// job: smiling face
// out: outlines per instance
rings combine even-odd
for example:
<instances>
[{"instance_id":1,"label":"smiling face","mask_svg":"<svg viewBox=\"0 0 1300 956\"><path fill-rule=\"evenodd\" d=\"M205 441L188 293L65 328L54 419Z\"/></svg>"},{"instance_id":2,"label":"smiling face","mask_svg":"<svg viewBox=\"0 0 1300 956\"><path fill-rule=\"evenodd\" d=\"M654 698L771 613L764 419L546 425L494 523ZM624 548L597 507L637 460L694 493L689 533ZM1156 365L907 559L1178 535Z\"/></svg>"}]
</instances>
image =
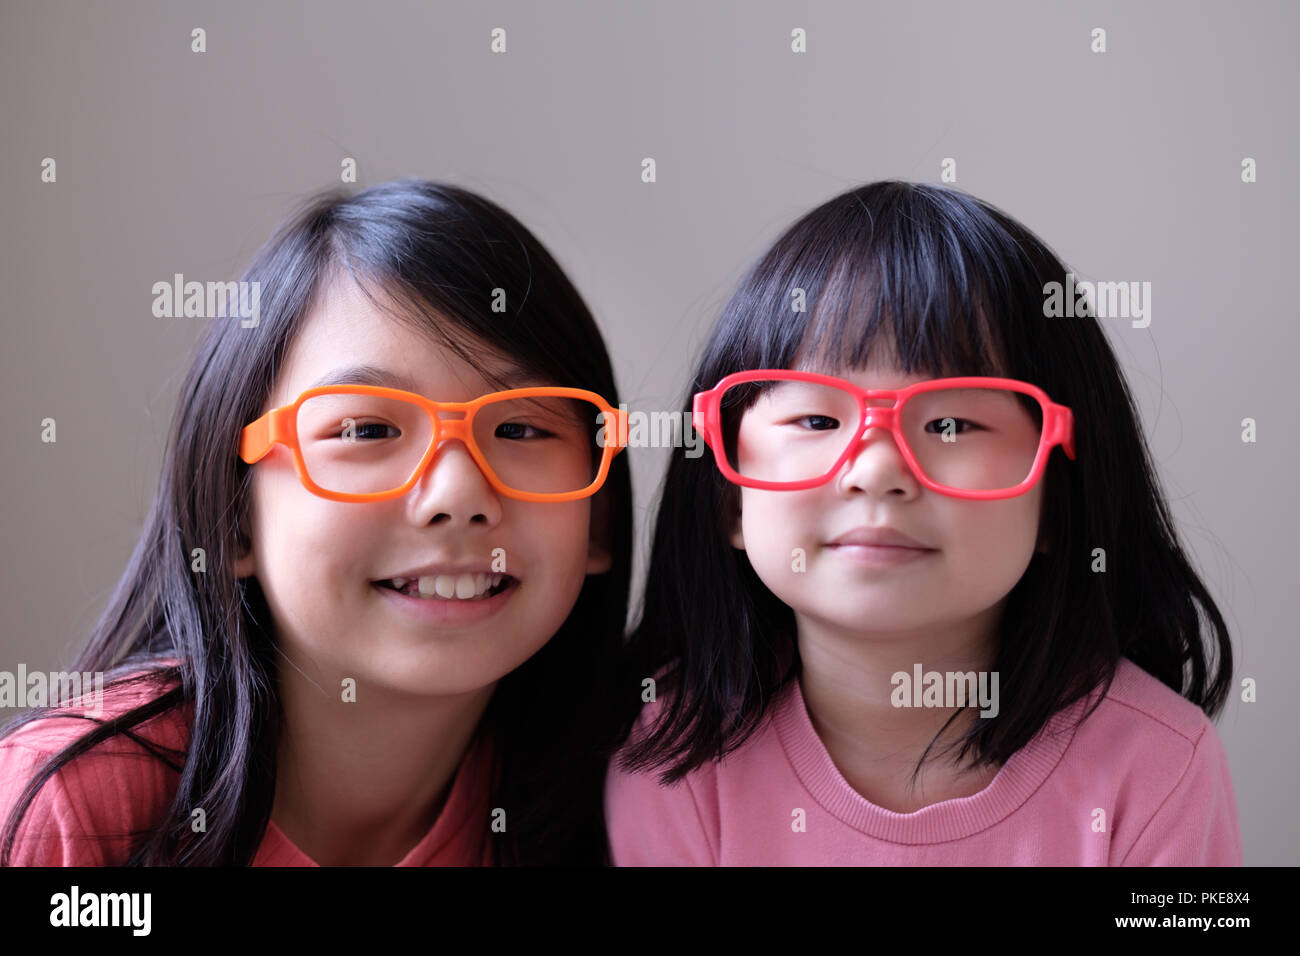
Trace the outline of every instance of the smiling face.
<instances>
[{"instance_id":1,"label":"smiling face","mask_svg":"<svg viewBox=\"0 0 1300 956\"><path fill-rule=\"evenodd\" d=\"M850 637L870 634L885 640L948 630L986 638L994 633L1005 598L1027 569L1038 541L1043 482L1018 497L983 501L954 498L925 488L912 473L889 432L873 427L829 483L807 490L775 491L739 487L740 513L734 525L731 544L743 550L765 586L794 611L801 640L812 634L833 632ZM889 357L860 370L838 369L829 373L862 387L899 389L929 377L903 374ZM884 527L909 536L929 551L894 551L854 545L851 532Z\"/></svg>"},{"instance_id":2,"label":"smiling face","mask_svg":"<svg viewBox=\"0 0 1300 956\"><path fill-rule=\"evenodd\" d=\"M325 673L355 678L358 685L423 696L467 693L496 681L531 657L557 632L575 604L587 574L607 571L610 554L591 538L592 498L559 503L519 501L494 491L460 440L442 440L428 469L404 496L377 502L338 502L309 493L295 474L291 449L279 444L252 469L250 551L236 563L237 575L256 575L272 612L276 644L297 664L309 662ZM407 388L436 401L464 402L500 388L449 349L403 325L379 309L346 273L331 280L302 324L264 411L288 404L326 375L344 366L372 365L392 372L392 387ZM412 569L482 572L503 569L508 587L497 596L479 601L402 596L377 584ZM481 364L519 387L534 384L511 372L508 357L483 357Z\"/></svg>"}]
</instances>

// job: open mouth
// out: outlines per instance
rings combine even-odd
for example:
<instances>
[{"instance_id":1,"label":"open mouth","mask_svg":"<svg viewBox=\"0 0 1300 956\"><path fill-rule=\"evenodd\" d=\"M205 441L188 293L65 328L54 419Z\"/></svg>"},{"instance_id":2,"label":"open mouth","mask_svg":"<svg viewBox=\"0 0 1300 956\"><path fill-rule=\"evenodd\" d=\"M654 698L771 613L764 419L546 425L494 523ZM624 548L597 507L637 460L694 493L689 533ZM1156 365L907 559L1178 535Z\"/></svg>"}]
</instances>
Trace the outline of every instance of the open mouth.
<instances>
[{"instance_id":1,"label":"open mouth","mask_svg":"<svg viewBox=\"0 0 1300 956\"><path fill-rule=\"evenodd\" d=\"M517 584L517 579L505 573L480 573L475 574L439 575L408 579L388 579L374 582L375 586L392 590L413 598L435 601L453 601L470 602L488 599L504 592Z\"/></svg>"}]
</instances>

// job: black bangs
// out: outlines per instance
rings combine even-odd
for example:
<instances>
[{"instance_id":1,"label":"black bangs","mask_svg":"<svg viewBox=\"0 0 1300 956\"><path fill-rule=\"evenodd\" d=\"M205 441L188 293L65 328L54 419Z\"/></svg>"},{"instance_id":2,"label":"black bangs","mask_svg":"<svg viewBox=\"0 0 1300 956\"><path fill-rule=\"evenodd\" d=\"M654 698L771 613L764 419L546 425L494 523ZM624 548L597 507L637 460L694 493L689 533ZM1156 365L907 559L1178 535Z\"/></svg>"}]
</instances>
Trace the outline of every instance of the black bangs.
<instances>
[{"instance_id":1,"label":"black bangs","mask_svg":"<svg viewBox=\"0 0 1300 956\"><path fill-rule=\"evenodd\" d=\"M588 307L548 250L511 214L480 195L442 183L412 178L379 184L352 196L340 191L340 201L330 208L331 258L349 273L375 305L477 368L500 388L511 387L517 377L594 389L609 388L604 348L590 347L601 338ZM373 293L382 289L395 308Z\"/></svg>"},{"instance_id":2,"label":"black bangs","mask_svg":"<svg viewBox=\"0 0 1300 956\"><path fill-rule=\"evenodd\" d=\"M1017 342L1041 334L1043 286L1014 232L1004 226L997 211L970 197L945 188L889 181L867 185L837 197L808 213L786 231L741 284L722 318L726 333L714 340L722 346L705 359L712 378L749 368L861 369L876 361L900 367L906 374L1026 377L1027 369L1016 367Z\"/></svg>"}]
</instances>

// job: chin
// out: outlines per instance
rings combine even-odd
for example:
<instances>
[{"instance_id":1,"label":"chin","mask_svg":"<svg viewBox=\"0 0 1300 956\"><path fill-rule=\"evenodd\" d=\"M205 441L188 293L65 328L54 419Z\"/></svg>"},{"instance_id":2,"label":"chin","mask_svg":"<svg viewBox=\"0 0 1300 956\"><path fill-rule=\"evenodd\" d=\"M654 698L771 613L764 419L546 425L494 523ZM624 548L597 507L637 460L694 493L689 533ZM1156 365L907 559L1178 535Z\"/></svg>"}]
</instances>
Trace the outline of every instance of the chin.
<instances>
[{"instance_id":1,"label":"chin","mask_svg":"<svg viewBox=\"0 0 1300 956\"><path fill-rule=\"evenodd\" d=\"M474 693L500 679L482 668L464 668L427 674L426 679L421 679L421 672L413 669L392 675L391 680L379 681L388 691L413 697L426 699L461 696Z\"/></svg>"}]
</instances>

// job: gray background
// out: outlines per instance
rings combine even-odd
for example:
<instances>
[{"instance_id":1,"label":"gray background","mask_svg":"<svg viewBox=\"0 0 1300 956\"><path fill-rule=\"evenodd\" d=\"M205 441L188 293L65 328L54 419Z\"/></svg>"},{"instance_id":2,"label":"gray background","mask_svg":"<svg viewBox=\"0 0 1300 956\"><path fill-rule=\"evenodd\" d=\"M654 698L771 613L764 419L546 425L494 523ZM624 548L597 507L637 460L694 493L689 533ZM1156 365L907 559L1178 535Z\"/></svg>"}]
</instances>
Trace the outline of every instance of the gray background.
<instances>
[{"instance_id":1,"label":"gray background","mask_svg":"<svg viewBox=\"0 0 1300 956\"><path fill-rule=\"evenodd\" d=\"M104 604L135 542L154 488L176 389L203 320L153 318L151 285L177 273L204 281L234 277L301 196L338 182L341 158L356 157L362 186L410 174L447 180L483 193L511 210L557 255L605 329L624 399L634 409L676 409L703 338L744 268L796 217L850 186L885 177L938 181L942 158L957 158L957 187L995 203L1039 233L1085 279L1152 282L1151 327L1102 319L1130 378L1181 535L1234 634L1238 676L1258 679L1259 701L1243 705L1236 691L1217 725L1230 759L1249 865L1300 863L1300 827L1295 823L1297 630L1290 607L1297 541L1295 402L1297 165L1297 7L1289 3L860 3L838 2L41 3L4 0L0 13L0 203L3 208L0 387L9 428L0 478L5 556L0 588L0 669L50 669L67 661ZM641 552L666 451L637 449L633 452ZM508 53L489 53L490 30L507 28ZM790 53L791 28L807 29L808 53ZM58 444L41 443L39 421L57 419ZM190 53L190 29L206 28L208 52ZM656 157L658 183L640 182L642 157ZM1090 52L1090 30L1105 27L1109 52ZM57 159L58 184L40 182L43 157ZM1242 418L1258 420L1258 443L1241 443ZM1240 161L1256 158L1259 182L1241 183Z\"/></svg>"}]
</instances>

